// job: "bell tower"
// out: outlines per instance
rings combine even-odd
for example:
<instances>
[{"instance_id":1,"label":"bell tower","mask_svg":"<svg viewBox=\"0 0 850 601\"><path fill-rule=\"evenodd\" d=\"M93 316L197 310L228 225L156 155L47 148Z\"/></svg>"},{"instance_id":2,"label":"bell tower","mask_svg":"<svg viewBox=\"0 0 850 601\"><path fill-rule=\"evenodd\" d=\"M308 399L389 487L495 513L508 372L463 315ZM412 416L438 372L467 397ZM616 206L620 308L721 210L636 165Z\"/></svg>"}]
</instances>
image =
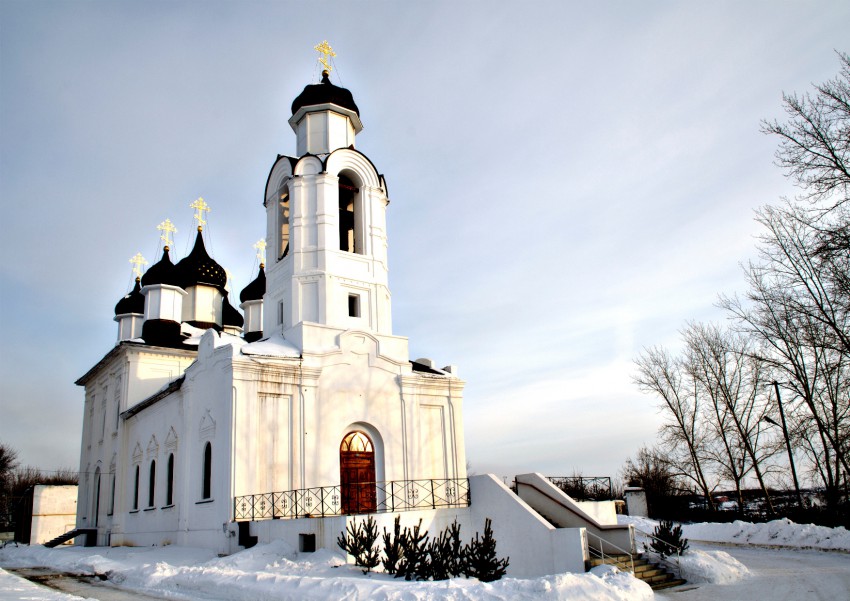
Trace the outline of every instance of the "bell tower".
<instances>
[{"instance_id":1,"label":"bell tower","mask_svg":"<svg viewBox=\"0 0 850 601\"><path fill-rule=\"evenodd\" d=\"M379 335L391 335L391 303L388 280L386 222L387 194L385 182L369 158L354 148L355 137L363 128L357 107L350 91L332 84L326 69L320 83L306 86L292 104L289 123L296 135L297 157L279 156L272 168L266 185L267 239L266 291L264 296L263 337L278 331L303 350L313 342L321 346L344 330L360 330Z\"/></svg>"}]
</instances>

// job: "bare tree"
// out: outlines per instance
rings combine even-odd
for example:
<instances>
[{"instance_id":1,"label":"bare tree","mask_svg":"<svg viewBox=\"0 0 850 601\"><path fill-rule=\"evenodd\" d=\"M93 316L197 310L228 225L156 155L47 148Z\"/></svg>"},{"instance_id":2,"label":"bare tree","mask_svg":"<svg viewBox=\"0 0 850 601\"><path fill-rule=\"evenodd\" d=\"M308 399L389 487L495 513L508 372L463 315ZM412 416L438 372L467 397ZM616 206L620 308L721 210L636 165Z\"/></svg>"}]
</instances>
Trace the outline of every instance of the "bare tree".
<instances>
[{"instance_id":1,"label":"bare tree","mask_svg":"<svg viewBox=\"0 0 850 601\"><path fill-rule=\"evenodd\" d=\"M784 169L787 176L802 189L799 199L819 203L822 209L828 211L847 202L850 198L850 55L838 52L841 65L839 76L822 84L815 85L813 94L783 94L783 101L788 118L786 122L772 121L762 121L762 130L766 133L780 136L780 142L776 154L776 164Z\"/></svg>"},{"instance_id":2,"label":"bare tree","mask_svg":"<svg viewBox=\"0 0 850 601\"><path fill-rule=\"evenodd\" d=\"M661 435L666 444L670 463L676 465L683 476L693 481L706 498L712 510L714 509L711 491L704 469L704 449L706 442L706 433L699 419L700 413L699 398L683 367L681 360L673 357L661 347L646 348L635 361L638 370L633 380L644 393L656 395L661 401L660 408L667 421L662 427ZM682 457L677 457L677 450L683 450Z\"/></svg>"},{"instance_id":3,"label":"bare tree","mask_svg":"<svg viewBox=\"0 0 850 601\"><path fill-rule=\"evenodd\" d=\"M727 460L724 464L734 481L739 499L739 507L743 507L741 480L751 468L760 486L770 513L774 513L773 505L766 485L764 461L775 452L775 445L762 445L761 423L768 410L765 400L768 389L764 362L751 352L751 343L747 338L724 330L715 325L692 323L683 331L687 349L687 362L695 380L711 402L714 431L722 442Z\"/></svg>"}]
</instances>

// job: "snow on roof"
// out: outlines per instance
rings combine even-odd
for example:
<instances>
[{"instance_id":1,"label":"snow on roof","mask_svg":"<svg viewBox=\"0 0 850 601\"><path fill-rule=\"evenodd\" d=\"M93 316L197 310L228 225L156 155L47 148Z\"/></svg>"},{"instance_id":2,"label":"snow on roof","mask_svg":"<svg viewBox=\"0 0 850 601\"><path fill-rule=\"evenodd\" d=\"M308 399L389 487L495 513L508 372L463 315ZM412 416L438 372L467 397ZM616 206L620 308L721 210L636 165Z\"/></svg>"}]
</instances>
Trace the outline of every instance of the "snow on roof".
<instances>
[{"instance_id":1,"label":"snow on roof","mask_svg":"<svg viewBox=\"0 0 850 601\"><path fill-rule=\"evenodd\" d=\"M283 338L282 334L275 334L267 338L259 340L255 342L244 345L241 350L243 355L278 357L300 357L302 352L290 342Z\"/></svg>"}]
</instances>

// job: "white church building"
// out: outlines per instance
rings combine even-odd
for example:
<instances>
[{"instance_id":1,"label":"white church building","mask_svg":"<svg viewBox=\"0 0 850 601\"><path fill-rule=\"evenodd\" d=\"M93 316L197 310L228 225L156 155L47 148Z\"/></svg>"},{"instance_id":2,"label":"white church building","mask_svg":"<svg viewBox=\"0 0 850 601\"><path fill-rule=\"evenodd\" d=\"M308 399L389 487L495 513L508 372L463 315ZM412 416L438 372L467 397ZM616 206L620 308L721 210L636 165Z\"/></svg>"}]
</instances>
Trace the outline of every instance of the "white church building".
<instances>
[{"instance_id":1,"label":"white church building","mask_svg":"<svg viewBox=\"0 0 850 601\"><path fill-rule=\"evenodd\" d=\"M393 334L388 280L387 185L371 160L354 146L363 125L351 92L331 83L326 71L320 83L308 85L292 104L290 124L296 135L296 156L277 156L265 186L267 262L240 295L241 314L227 294L225 270L206 252L201 225L192 251L176 264L171 261L169 245L116 307L118 343L76 383L85 389L77 528L90 533L97 545L188 545L230 553L255 543L283 537L303 552L318 547L336 549L336 537L354 515L373 514L383 526L400 513L404 526L422 522L435 533L457 518L467 538L482 530L485 517L492 518L500 554L511 556L509 575L526 576L585 569L594 546L633 550L633 531L616 525L612 507L576 503L539 475L519 476L516 494L492 475L467 478L462 416L464 384L454 366L410 359L407 338Z\"/></svg>"}]
</instances>

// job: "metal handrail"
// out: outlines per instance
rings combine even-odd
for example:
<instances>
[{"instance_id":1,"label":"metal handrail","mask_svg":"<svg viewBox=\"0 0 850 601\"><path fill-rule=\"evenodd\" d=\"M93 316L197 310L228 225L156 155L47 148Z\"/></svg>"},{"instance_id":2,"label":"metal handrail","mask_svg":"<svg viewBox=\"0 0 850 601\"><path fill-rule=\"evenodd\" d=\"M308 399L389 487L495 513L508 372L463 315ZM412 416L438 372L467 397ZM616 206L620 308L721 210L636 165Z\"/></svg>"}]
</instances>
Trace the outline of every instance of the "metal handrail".
<instances>
[{"instance_id":1,"label":"metal handrail","mask_svg":"<svg viewBox=\"0 0 850 601\"><path fill-rule=\"evenodd\" d=\"M586 535L595 537L600 542L598 552L599 558L601 558L603 563L606 563L604 545L608 545L618 551L622 555L628 556L632 574L635 574L634 561L634 557L632 553L621 548L607 540L591 532L586 530ZM588 551L592 553L593 549L588 541ZM622 562L616 561L614 562L619 565ZM609 558L611 555L609 552Z\"/></svg>"},{"instance_id":2,"label":"metal handrail","mask_svg":"<svg viewBox=\"0 0 850 601\"><path fill-rule=\"evenodd\" d=\"M456 507L465 507L469 505L469 480L465 479L452 479L406 480L379 482L367 482L266 493L234 497L234 520L286 519L308 517L321 517ZM365 503L360 500L365 496L370 501Z\"/></svg>"}]
</instances>

